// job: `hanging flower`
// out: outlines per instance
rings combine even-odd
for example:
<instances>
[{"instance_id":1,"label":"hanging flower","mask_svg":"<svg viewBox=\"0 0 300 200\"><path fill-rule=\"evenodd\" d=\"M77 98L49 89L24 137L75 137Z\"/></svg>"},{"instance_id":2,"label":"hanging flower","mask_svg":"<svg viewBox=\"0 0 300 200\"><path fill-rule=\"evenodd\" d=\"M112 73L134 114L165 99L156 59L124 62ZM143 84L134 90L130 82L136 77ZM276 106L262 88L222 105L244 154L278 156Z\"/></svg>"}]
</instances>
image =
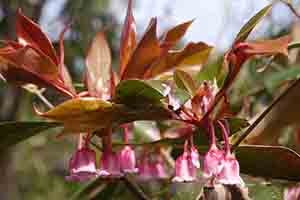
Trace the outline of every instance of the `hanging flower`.
<instances>
[{"instance_id":1,"label":"hanging flower","mask_svg":"<svg viewBox=\"0 0 300 200\"><path fill-rule=\"evenodd\" d=\"M221 171L223 166L224 152L219 149L218 149L216 145L211 145L210 149L208 151L205 155L204 157L203 170L203 176L206 178L213 178L217 176Z\"/></svg>"},{"instance_id":2,"label":"hanging flower","mask_svg":"<svg viewBox=\"0 0 300 200\"><path fill-rule=\"evenodd\" d=\"M176 159L175 166L175 176L172 181L177 182L188 182L195 181L197 178L197 169L193 162L192 158L191 153L187 148L188 142L187 144L187 140L185 143L184 150L183 154Z\"/></svg>"},{"instance_id":3,"label":"hanging flower","mask_svg":"<svg viewBox=\"0 0 300 200\"><path fill-rule=\"evenodd\" d=\"M69 162L69 169L70 175L66 177L67 180L78 181L84 181L88 180L97 176L96 159L96 155L95 151L90 149L86 147L83 147L75 152L75 153L71 158Z\"/></svg>"},{"instance_id":4,"label":"hanging flower","mask_svg":"<svg viewBox=\"0 0 300 200\"><path fill-rule=\"evenodd\" d=\"M134 150L128 145L126 145L121 151L119 154L120 160L121 170L126 173L136 173L138 172L138 168L136 168L136 158Z\"/></svg>"},{"instance_id":5,"label":"hanging flower","mask_svg":"<svg viewBox=\"0 0 300 200\"><path fill-rule=\"evenodd\" d=\"M227 154L223 160L222 161L222 168L220 172L218 173L217 178L217 182L222 184L229 185L239 185L244 186L244 183L241 177L240 176L240 169L238 161L235 158L232 154Z\"/></svg>"},{"instance_id":6,"label":"hanging flower","mask_svg":"<svg viewBox=\"0 0 300 200\"><path fill-rule=\"evenodd\" d=\"M100 166L99 175L102 176L122 176L121 169L121 165L120 160L118 154L108 149L109 150L105 150L102 154L100 162Z\"/></svg>"},{"instance_id":7,"label":"hanging flower","mask_svg":"<svg viewBox=\"0 0 300 200\"><path fill-rule=\"evenodd\" d=\"M151 162L152 168L151 166L152 172L152 176L155 178L161 179L169 177L168 176L168 175L165 164L162 159L160 154L158 154L157 156L156 154L156 159L152 164Z\"/></svg>"},{"instance_id":8,"label":"hanging flower","mask_svg":"<svg viewBox=\"0 0 300 200\"><path fill-rule=\"evenodd\" d=\"M138 171L139 175L138 173L140 179L142 180L146 180L153 179L153 164L152 164L147 156L143 155L143 157L139 163L138 164Z\"/></svg>"},{"instance_id":9,"label":"hanging flower","mask_svg":"<svg viewBox=\"0 0 300 200\"><path fill-rule=\"evenodd\" d=\"M98 175L96 165L96 152L88 147L89 141L89 134L85 139L83 135L84 134L80 134L78 138L78 148L75 153L71 158L69 162L69 169L70 175L66 177L67 180L82 181L88 180L97 176Z\"/></svg>"},{"instance_id":10,"label":"hanging flower","mask_svg":"<svg viewBox=\"0 0 300 200\"><path fill-rule=\"evenodd\" d=\"M284 190L284 200L298 200L300 197L300 189L299 185L297 185L289 187Z\"/></svg>"}]
</instances>

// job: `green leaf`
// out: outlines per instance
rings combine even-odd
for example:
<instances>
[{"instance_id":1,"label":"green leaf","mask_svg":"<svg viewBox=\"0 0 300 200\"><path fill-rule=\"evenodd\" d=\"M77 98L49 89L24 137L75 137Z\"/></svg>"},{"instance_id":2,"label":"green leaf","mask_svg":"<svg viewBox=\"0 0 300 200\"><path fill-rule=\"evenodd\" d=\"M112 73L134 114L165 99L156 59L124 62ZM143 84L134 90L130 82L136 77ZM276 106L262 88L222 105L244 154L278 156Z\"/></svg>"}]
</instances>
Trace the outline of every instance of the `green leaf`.
<instances>
[{"instance_id":1,"label":"green leaf","mask_svg":"<svg viewBox=\"0 0 300 200\"><path fill-rule=\"evenodd\" d=\"M222 59L218 59L217 61L210 64L206 65L203 66L200 71L196 76L196 80L200 83L202 83L204 81L211 81L218 80L221 74L220 72L222 68L223 61L223 57Z\"/></svg>"},{"instance_id":2,"label":"green leaf","mask_svg":"<svg viewBox=\"0 0 300 200\"><path fill-rule=\"evenodd\" d=\"M247 120L242 118L233 117L231 118L227 118L230 128L230 132L233 134L243 129L244 128L248 127L250 124Z\"/></svg>"},{"instance_id":3,"label":"green leaf","mask_svg":"<svg viewBox=\"0 0 300 200\"><path fill-rule=\"evenodd\" d=\"M278 179L283 179L293 181L300 181L300 175L299 171L300 167L300 155L294 151L288 148L279 146L273 146L251 145L242 145L236 149L236 156L240 164L241 173L244 173L249 175L267 178Z\"/></svg>"},{"instance_id":4,"label":"green leaf","mask_svg":"<svg viewBox=\"0 0 300 200\"><path fill-rule=\"evenodd\" d=\"M122 81L117 85L116 92L115 100L119 103L123 103L127 105L135 105L136 103L141 104L145 103L144 101L152 103L158 103L162 99L169 93L170 89L170 87L166 84L162 82L157 80L149 81L145 81L133 79L132 80L128 80Z\"/></svg>"},{"instance_id":5,"label":"green leaf","mask_svg":"<svg viewBox=\"0 0 300 200\"><path fill-rule=\"evenodd\" d=\"M189 92L192 96L196 93L197 89L197 86L195 82L191 76L187 73L185 71L179 70L177 69L174 74L174 80L177 86L178 87L184 90Z\"/></svg>"},{"instance_id":6,"label":"green leaf","mask_svg":"<svg viewBox=\"0 0 300 200\"><path fill-rule=\"evenodd\" d=\"M171 102L169 101L169 105L173 106L173 110L176 110L186 103L191 97L191 95L185 90L178 88L173 88L170 93L169 96L170 100L171 98Z\"/></svg>"},{"instance_id":7,"label":"green leaf","mask_svg":"<svg viewBox=\"0 0 300 200\"><path fill-rule=\"evenodd\" d=\"M28 138L48 129L57 127L61 126L61 124L52 122L1 122L0 125L1 140L0 145L0 150L3 150L20 142L24 140L29 139Z\"/></svg>"},{"instance_id":8,"label":"green leaf","mask_svg":"<svg viewBox=\"0 0 300 200\"><path fill-rule=\"evenodd\" d=\"M299 77L300 73L300 67L298 66L292 66L288 68L280 71L281 72L277 72L273 73L264 80L266 87L271 91L273 90L280 85L283 81L290 80L294 79Z\"/></svg>"},{"instance_id":9,"label":"green leaf","mask_svg":"<svg viewBox=\"0 0 300 200\"><path fill-rule=\"evenodd\" d=\"M262 9L247 22L241 29L237 35L235 39L234 43L241 42L242 42L247 39L247 38L256 25L261 21L263 17L267 15L270 11L272 7L272 4L270 4Z\"/></svg>"}]
</instances>

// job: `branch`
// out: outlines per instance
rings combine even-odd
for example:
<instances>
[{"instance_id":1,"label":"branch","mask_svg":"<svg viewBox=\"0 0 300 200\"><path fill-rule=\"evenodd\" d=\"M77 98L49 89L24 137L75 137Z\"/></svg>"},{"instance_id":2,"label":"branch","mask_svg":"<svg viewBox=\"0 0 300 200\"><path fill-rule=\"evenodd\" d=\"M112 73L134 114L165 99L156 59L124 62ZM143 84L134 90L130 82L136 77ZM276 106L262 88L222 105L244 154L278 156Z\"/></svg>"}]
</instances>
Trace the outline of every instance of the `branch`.
<instances>
[{"instance_id":1,"label":"branch","mask_svg":"<svg viewBox=\"0 0 300 200\"><path fill-rule=\"evenodd\" d=\"M150 200L150 199L139 186L136 182L131 179L128 175L127 175L123 177L124 182L125 182L127 187L135 194L138 199L143 200Z\"/></svg>"}]
</instances>

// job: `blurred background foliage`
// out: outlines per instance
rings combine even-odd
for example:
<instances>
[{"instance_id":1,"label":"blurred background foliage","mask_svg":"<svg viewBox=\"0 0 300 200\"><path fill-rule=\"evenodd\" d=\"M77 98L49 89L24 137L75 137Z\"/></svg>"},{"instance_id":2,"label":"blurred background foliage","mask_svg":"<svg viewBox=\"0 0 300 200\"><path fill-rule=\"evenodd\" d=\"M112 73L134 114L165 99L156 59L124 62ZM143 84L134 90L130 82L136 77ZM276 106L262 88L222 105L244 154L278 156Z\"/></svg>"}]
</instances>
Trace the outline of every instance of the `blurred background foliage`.
<instances>
[{"instance_id":1,"label":"blurred background foliage","mask_svg":"<svg viewBox=\"0 0 300 200\"><path fill-rule=\"evenodd\" d=\"M85 56L90 42L98 30L105 30L112 52L114 66L117 66L118 49L121 26L120 16L124 16L127 2L122 0L0 0L0 39L15 39L15 10L20 7L27 16L40 23L50 36L56 47L58 46L58 35L67 23L72 22L72 26L65 39L65 48L66 64L70 70L75 83L81 82ZM68 199L83 186L79 183L66 182L64 177L67 173L69 159L74 149L75 144L72 137L56 138L53 133L38 135L0 154L0 200L7 200L22 199L29 200ZM287 80L293 79L300 76L298 57L298 51L293 51L289 60L279 57L262 72L258 72L258 68L268 65L268 59L254 59L247 63L235 84L231 96L233 106L239 111L239 115L249 119L262 110L278 93L284 87ZM17 119L18 120L38 119L32 111L32 101L39 101L35 97L21 89L1 83L0 96L0 120L4 121ZM261 143L279 144L288 146L300 153L300 133L297 121L289 121L280 127L270 129L271 134L263 140L254 138L248 142L255 143ZM264 36L273 37L292 32L297 40L300 36L300 30L299 23L286 8L281 8L276 12L285 12L292 19L282 24L278 24L278 17L274 12L266 18L267 30L262 34L257 33L257 36ZM282 199L283 189L281 182L272 183L255 179L251 180L248 184L250 195L256 199ZM227 28L239 29L240 24L233 20L234 16L241 14L239 9L230 9L223 13L227 13L227 22L222 25L223 29L219 30L215 45L221 45L223 40L229 43L232 38L228 33ZM124 183L120 182L113 191L108 187L106 194L114 193L115 199L133 199L132 194L124 189ZM174 199L180 199L188 194L192 200L198 195L192 192L197 190L197 185L192 187L186 184ZM174 8L167 4L164 9L162 29L168 27L168 19L177 11L171 10L180 8ZM223 46L216 49L210 61L211 66L221 65L218 61L222 55ZM144 1L135 1L135 6L140 9L139 13L147 11L154 13ZM241 1L244 11L255 10L253 5L260 0L254 1L248 0L253 7L245 7L245 1ZM57 95L50 90L46 95L52 100L57 100ZM165 191L156 191L154 186L146 189L163 193ZM107 199L103 194L93 199ZM190 29L206 29L195 25ZM142 20L138 27L145 27ZM206 7L213 6L206 2ZM296 9L299 1L295 1ZM239 6L236 0L234 6ZM198 21L207 20L199 18ZM190 0L192 5L194 0ZM224 6L224 10L229 8ZM145 4L144 8L141 4Z\"/></svg>"}]
</instances>

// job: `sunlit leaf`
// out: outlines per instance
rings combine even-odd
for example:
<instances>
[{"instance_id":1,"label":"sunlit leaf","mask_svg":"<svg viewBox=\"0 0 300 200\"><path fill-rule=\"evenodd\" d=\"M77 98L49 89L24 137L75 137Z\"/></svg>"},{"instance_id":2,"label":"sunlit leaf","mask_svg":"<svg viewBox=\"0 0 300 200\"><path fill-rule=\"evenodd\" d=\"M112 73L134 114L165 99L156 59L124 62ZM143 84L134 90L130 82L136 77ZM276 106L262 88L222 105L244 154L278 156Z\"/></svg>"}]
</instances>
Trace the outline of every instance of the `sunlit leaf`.
<instances>
[{"instance_id":1,"label":"sunlit leaf","mask_svg":"<svg viewBox=\"0 0 300 200\"><path fill-rule=\"evenodd\" d=\"M5 149L25 140L43 131L48 130L48 129L62 126L61 124L52 122L16 122L13 121L9 122L1 122L0 125L1 140L0 143L0 151L5 150Z\"/></svg>"},{"instance_id":2,"label":"sunlit leaf","mask_svg":"<svg viewBox=\"0 0 300 200\"><path fill-rule=\"evenodd\" d=\"M105 100L110 99L112 90L112 78L111 57L110 50L106 40L103 32L98 32L93 41L88 52L86 59L86 79L87 85L90 95L101 98Z\"/></svg>"},{"instance_id":3,"label":"sunlit leaf","mask_svg":"<svg viewBox=\"0 0 300 200\"><path fill-rule=\"evenodd\" d=\"M72 93L76 94L76 91L73 85L72 80L72 79L68 70L68 69L65 64L64 61L65 52L64 47L64 36L66 31L68 30L69 26L66 26L62 32L61 33L59 39L60 37L59 44L60 48L59 49L59 55L60 59L59 66L59 72L65 86L69 88L69 89Z\"/></svg>"},{"instance_id":4,"label":"sunlit leaf","mask_svg":"<svg viewBox=\"0 0 300 200\"><path fill-rule=\"evenodd\" d=\"M174 80L176 83L176 84L178 87L187 91L193 96L196 92L197 88L197 86L195 82L191 76L187 73L184 71L177 69L174 73Z\"/></svg>"},{"instance_id":5,"label":"sunlit leaf","mask_svg":"<svg viewBox=\"0 0 300 200\"><path fill-rule=\"evenodd\" d=\"M139 42L130 59L128 62L127 66L122 75L121 79L123 79L142 78L144 75L147 69L154 60L154 59L158 58L161 52L159 41L156 34L157 24L157 19L153 18L150 22L147 29L140 42Z\"/></svg>"},{"instance_id":6,"label":"sunlit leaf","mask_svg":"<svg viewBox=\"0 0 300 200\"><path fill-rule=\"evenodd\" d=\"M237 35L235 39L234 43L241 42L242 42L247 39L248 36L255 27L262 19L265 16L269 13L272 7L272 4L270 4L262 9L247 22L241 29Z\"/></svg>"},{"instance_id":7,"label":"sunlit leaf","mask_svg":"<svg viewBox=\"0 0 300 200\"><path fill-rule=\"evenodd\" d=\"M292 39L291 35L287 35L277 38L278 39L262 40L252 41L246 42L246 45L244 51L245 54L253 55L262 54L267 55L282 54L286 56L288 55L288 51L289 43L290 43Z\"/></svg>"},{"instance_id":8,"label":"sunlit leaf","mask_svg":"<svg viewBox=\"0 0 300 200\"><path fill-rule=\"evenodd\" d=\"M157 61L153 63L146 73L147 78L153 77L159 74L175 68L178 67L188 66L193 65L198 65L203 64L207 61L210 51L213 48L202 42L196 43L190 42L184 49L177 51L170 51L165 54L158 59Z\"/></svg>"},{"instance_id":9,"label":"sunlit leaf","mask_svg":"<svg viewBox=\"0 0 300 200\"><path fill-rule=\"evenodd\" d=\"M131 122L137 120L151 120L172 119L172 113L166 109L160 106L150 105L146 105L139 107L132 108L121 104L117 104L102 100L98 98L89 98L77 98L66 101L59 105L44 113L37 111L41 116L63 123L65 129L65 133L72 133L77 134L84 131L93 131L100 130L112 126L116 126L125 123Z\"/></svg>"},{"instance_id":10,"label":"sunlit leaf","mask_svg":"<svg viewBox=\"0 0 300 200\"><path fill-rule=\"evenodd\" d=\"M190 26L192 24L193 20L183 23L178 25L174 27L167 31L165 35L162 43L162 47L169 49L170 48L173 46L183 37L187 30Z\"/></svg>"},{"instance_id":11,"label":"sunlit leaf","mask_svg":"<svg viewBox=\"0 0 300 200\"><path fill-rule=\"evenodd\" d=\"M18 9L17 13L16 28L16 32L18 39L19 43L23 44L24 45L31 45L36 48L40 49L43 53L51 58L53 62L57 65L59 64L59 61L55 50L50 40L45 33L41 30L40 26L24 15L22 13L20 9Z\"/></svg>"},{"instance_id":12,"label":"sunlit leaf","mask_svg":"<svg viewBox=\"0 0 300 200\"><path fill-rule=\"evenodd\" d=\"M65 129L66 129L72 132L77 133L77 131L90 130L97 130L111 125L113 120L113 116L116 112L117 108L111 103L100 99L92 98L76 98L78 99L73 99L66 101L50 110L42 114L42 116L51 119L64 123Z\"/></svg>"},{"instance_id":13,"label":"sunlit leaf","mask_svg":"<svg viewBox=\"0 0 300 200\"><path fill-rule=\"evenodd\" d=\"M136 26L134 17L132 11L132 0L129 0L128 2L128 6L126 18L124 23L122 32L121 36L120 53L120 75L122 76L123 73L132 54L136 46L136 34L137 36L136 30Z\"/></svg>"}]
</instances>

